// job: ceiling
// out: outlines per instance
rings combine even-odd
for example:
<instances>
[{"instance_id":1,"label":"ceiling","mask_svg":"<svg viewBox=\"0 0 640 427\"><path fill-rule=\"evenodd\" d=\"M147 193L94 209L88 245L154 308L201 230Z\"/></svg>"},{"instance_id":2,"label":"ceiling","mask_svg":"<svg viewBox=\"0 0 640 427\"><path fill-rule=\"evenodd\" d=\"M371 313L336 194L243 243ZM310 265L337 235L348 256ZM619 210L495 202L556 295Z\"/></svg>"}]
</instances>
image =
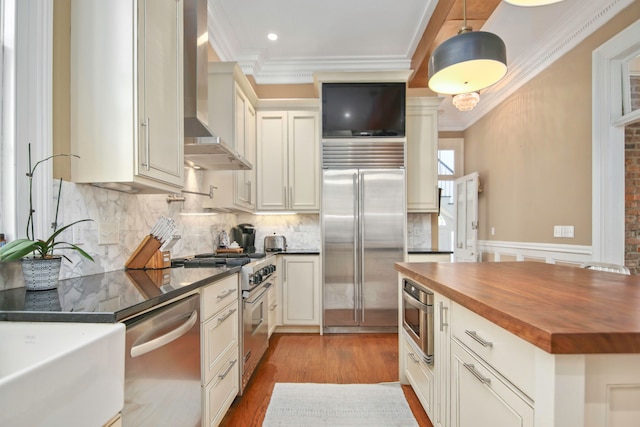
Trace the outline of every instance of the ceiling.
<instances>
[{"instance_id":1,"label":"ceiling","mask_svg":"<svg viewBox=\"0 0 640 427\"><path fill-rule=\"evenodd\" d=\"M464 22L462 0L329 0L208 0L209 41L222 61L238 61L245 74L253 75L257 84L284 84L311 83L315 72L343 71L414 70L408 86L418 88L427 88L427 63L432 51L439 43L455 35ZM474 29L494 32L504 40L507 48L508 75L501 82L481 92L481 101L473 111L461 113L451 106L450 97L444 97L439 116L440 130L463 130L509 94L591 33L632 0L567 0L547 6L529 8L517 7L498 0L466 0L467 25ZM278 34L278 41L269 41L266 35L271 32Z\"/></svg>"}]
</instances>

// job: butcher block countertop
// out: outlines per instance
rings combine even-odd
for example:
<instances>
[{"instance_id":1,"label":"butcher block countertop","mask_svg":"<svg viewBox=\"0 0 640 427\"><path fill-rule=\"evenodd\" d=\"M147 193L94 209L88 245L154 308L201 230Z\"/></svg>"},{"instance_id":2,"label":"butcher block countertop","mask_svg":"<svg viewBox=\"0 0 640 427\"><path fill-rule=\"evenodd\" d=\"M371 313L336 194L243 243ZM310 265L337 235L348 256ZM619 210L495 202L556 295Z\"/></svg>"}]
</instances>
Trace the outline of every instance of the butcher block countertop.
<instances>
[{"instance_id":1,"label":"butcher block countertop","mask_svg":"<svg viewBox=\"0 0 640 427\"><path fill-rule=\"evenodd\" d=\"M485 318L549 353L556 354L632 353L640 353L640 277L536 262L486 262L482 263L395 263L396 270Z\"/></svg>"}]
</instances>

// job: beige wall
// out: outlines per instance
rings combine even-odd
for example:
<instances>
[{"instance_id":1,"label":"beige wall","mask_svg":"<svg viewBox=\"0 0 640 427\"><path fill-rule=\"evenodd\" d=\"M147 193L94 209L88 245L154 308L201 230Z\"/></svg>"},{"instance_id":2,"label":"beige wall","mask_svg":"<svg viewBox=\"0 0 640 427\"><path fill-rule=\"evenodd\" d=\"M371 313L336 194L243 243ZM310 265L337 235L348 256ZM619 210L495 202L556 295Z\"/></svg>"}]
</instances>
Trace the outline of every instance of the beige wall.
<instances>
[{"instance_id":1,"label":"beige wall","mask_svg":"<svg viewBox=\"0 0 640 427\"><path fill-rule=\"evenodd\" d=\"M53 95L52 131L53 153L70 153L70 26L70 0L56 0L54 5L53 48ZM70 160L67 156L54 159L53 168L53 177L70 181Z\"/></svg>"},{"instance_id":2,"label":"beige wall","mask_svg":"<svg viewBox=\"0 0 640 427\"><path fill-rule=\"evenodd\" d=\"M479 239L486 240L591 245L592 212L591 201L591 91L591 71L592 51L621 30L640 18L640 1L636 1L624 11L513 94L501 104L464 132L465 144L465 173L479 172L483 191L479 196ZM575 238L553 238L553 225L574 225ZM489 233L490 227L495 227L495 236Z\"/></svg>"}]
</instances>

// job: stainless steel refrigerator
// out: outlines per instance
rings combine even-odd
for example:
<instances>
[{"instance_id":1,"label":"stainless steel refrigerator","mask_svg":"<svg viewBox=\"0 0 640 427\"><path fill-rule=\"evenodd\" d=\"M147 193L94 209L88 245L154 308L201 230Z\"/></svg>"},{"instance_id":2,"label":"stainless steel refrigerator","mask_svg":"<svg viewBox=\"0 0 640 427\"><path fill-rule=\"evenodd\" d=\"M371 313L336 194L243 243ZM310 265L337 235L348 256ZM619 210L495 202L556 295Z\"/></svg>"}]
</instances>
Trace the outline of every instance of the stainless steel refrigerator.
<instances>
[{"instance_id":1,"label":"stainless steel refrigerator","mask_svg":"<svg viewBox=\"0 0 640 427\"><path fill-rule=\"evenodd\" d=\"M389 158L388 143L383 150L381 145L363 143L358 149L345 154L345 146L340 149L323 146L322 216L323 250L323 332L396 332L398 324L398 279L393 263L403 261L406 230L406 210L404 152L404 144L392 144L393 150L402 150L394 157ZM337 150L338 154L330 155Z\"/></svg>"}]
</instances>

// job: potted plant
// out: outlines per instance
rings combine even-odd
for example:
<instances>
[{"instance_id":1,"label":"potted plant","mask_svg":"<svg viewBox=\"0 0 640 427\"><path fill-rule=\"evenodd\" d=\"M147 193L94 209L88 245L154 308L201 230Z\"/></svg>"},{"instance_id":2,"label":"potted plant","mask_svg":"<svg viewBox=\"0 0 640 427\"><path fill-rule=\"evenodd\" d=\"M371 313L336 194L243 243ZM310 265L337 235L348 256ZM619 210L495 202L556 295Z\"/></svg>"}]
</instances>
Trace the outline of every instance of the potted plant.
<instances>
[{"instance_id":1,"label":"potted plant","mask_svg":"<svg viewBox=\"0 0 640 427\"><path fill-rule=\"evenodd\" d=\"M34 238L34 214L32 197L33 193L33 176L38 165L53 158L62 156L69 157L79 157L72 154L56 154L39 161L32 168L31 163L31 154L29 145L29 171L27 175L29 182L29 214L26 233L27 238L15 240L0 248L0 262L22 259L22 266L26 290L47 290L57 287L62 258L69 259L66 255L54 255L54 249L59 250L69 249L76 251L84 257L92 261L94 260L86 251L74 244L62 241L57 241L56 238L64 231L78 223L93 220L85 219L76 221L58 229L58 216L62 178L60 180L55 218L53 225L54 231L46 240Z\"/></svg>"}]
</instances>

